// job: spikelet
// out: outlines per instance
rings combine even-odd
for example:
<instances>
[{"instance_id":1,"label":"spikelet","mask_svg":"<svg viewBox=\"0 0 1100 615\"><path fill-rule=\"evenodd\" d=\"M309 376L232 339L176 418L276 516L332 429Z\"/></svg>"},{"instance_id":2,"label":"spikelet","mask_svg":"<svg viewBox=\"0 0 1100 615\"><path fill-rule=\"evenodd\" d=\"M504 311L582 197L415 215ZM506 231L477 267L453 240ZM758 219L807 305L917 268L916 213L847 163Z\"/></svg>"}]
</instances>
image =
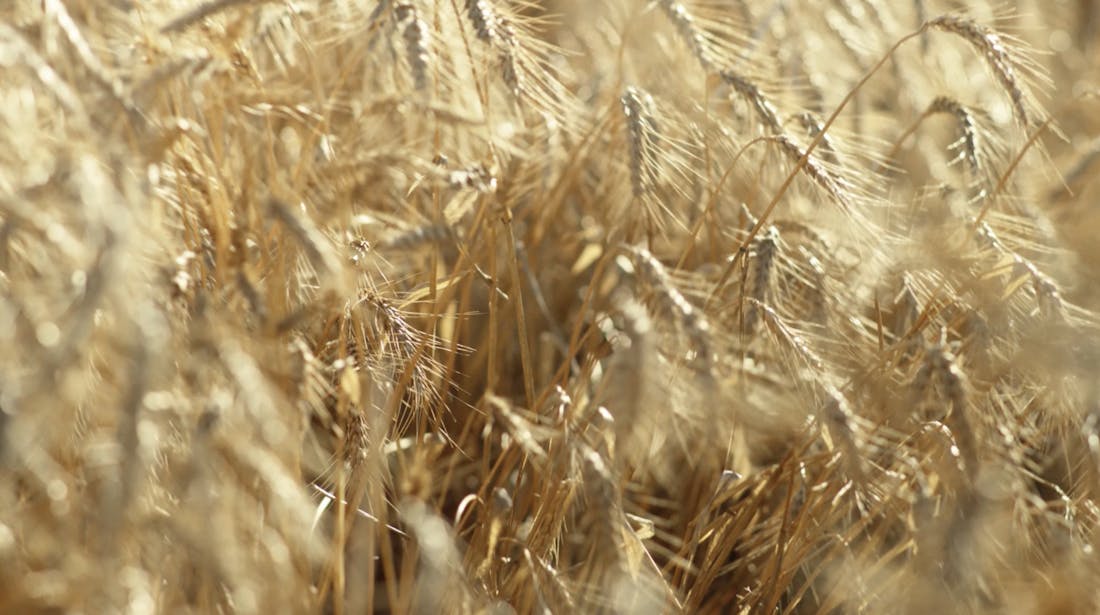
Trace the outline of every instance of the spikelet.
<instances>
[{"instance_id":1,"label":"spikelet","mask_svg":"<svg viewBox=\"0 0 1100 615\"><path fill-rule=\"evenodd\" d=\"M487 43L495 45L500 44L501 37L506 34L502 29L502 23L490 0L466 0L467 15L478 38ZM504 44L512 44L508 40Z\"/></svg>"}]
</instances>

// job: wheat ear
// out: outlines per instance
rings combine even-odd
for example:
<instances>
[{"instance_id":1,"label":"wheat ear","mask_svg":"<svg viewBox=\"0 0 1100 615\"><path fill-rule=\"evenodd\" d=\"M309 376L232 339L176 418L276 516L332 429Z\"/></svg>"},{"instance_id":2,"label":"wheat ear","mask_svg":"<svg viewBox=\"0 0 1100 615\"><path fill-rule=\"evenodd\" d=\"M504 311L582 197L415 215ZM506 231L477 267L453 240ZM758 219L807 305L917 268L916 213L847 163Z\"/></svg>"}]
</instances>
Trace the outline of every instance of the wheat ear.
<instances>
[{"instance_id":1,"label":"wheat ear","mask_svg":"<svg viewBox=\"0 0 1100 615\"><path fill-rule=\"evenodd\" d=\"M624 92L620 99L623 112L626 118L630 156L631 183L634 197L639 198L650 193L655 187L659 172L656 166L657 125L653 115L653 103L651 95L630 85Z\"/></svg>"},{"instance_id":2,"label":"wheat ear","mask_svg":"<svg viewBox=\"0 0 1100 615\"><path fill-rule=\"evenodd\" d=\"M497 51L502 73L502 78L516 95L523 90L522 78L518 68L515 52L518 46L512 25L495 8L490 0L466 0L467 15L478 38Z\"/></svg>"},{"instance_id":3,"label":"wheat ear","mask_svg":"<svg viewBox=\"0 0 1100 615\"><path fill-rule=\"evenodd\" d=\"M452 242L456 239L453 229L445 224L430 224L411 229L386 240L382 245L385 248L406 251L418 249L426 245L442 245Z\"/></svg>"},{"instance_id":4,"label":"wheat ear","mask_svg":"<svg viewBox=\"0 0 1100 615\"><path fill-rule=\"evenodd\" d=\"M946 330L941 330L940 342L926 349L924 360L913 381L913 394L918 398L924 396L935 385L941 387L951 405L947 418L958 441L967 470L974 472L977 468L977 441L967 416L967 391L968 382L965 374L959 365L955 353L946 342Z\"/></svg>"},{"instance_id":5,"label":"wheat ear","mask_svg":"<svg viewBox=\"0 0 1100 615\"><path fill-rule=\"evenodd\" d=\"M929 105L927 113L933 114L938 113L947 113L955 117L959 127L960 137L958 142L963 156L975 174L979 173L981 169L979 142L980 137L973 113L966 107L954 99L944 96L939 96Z\"/></svg>"},{"instance_id":6,"label":"wheat ear","mask_svg":"<svg viewBox=\"0 0 1100 615\"><path fill-rule=\"evenodd\" d=\"M705 71L710 71L713 67L713 62L706 47L706 41L704 35L697 26L693 17L684 4L675 0L660 0L658 4L661 9Z\"/></svg>"},{"instance_id":7,"label":"wheat ear","mask_svg":"<svg viewBox=\"0 0 1100 615\"><path fill-rule=\"evenodd\" d=\"M698 356L706 363L710 362L709 339L711 327L704 313L691 304L675 286L663 264L646 249L637 246L632 248L635 266L642 279L655 290L663 309L667 312L675 315L682 329L691 341Z\"/></svg>"},{"instance_id":8,"label":"wheat ear","mask_svg":"<svg viewBox=\"0 0 1100 615\"><path fill-rule=\"evenodd\" d=\"M1034 263L1008 247L1000 240L987 222L979 222L975 233L979 242L992 249L999 258L1006 257L1012 261L1011 279L1018 280L1026 277L1031 280L1040 312L1044 317L1057 322L1066 322L1066 312L1065 305L1060 292L1054 281L1040 270Z\"/></svg>"},{"instance_id":9,"label":"wheat ear","mask_svg":"<svg viewBox=\"0 0 1100 615\"><path fill-rule=\"evenodd\" d=\"M821 371L825 365L823 359L814 352L803 337L790 328L773 308L751 298L745 299L751 307L758 309L766 326L778 340L788 347L798 358L804 362L807 368L816 371Z\"/></svg>"},{"instance_id":10,"label":"wheat ear","mask_svg":"<svg viewBox=\"0 0 1100 615\"><path fill-rule=\"evenodd\" d=\"M839 204L846 207L850 204L847 196L842 189L840 184L836 177L820 163L811 158L808 151L783 134L774 138L784 156L794 164L796 168L808 177ZM825 133L820 133L818 137L823 139Z\"/></svg>"},{"instance_id":11,"label":"wheat ear","mask_svg":"<svg viewBox=\"0 0 1100 615\"><path fill-rule=\"evenodd\" d=\"M142 120L142 116L139 110L124 89L122 82L109 71L92 49L90 45L64 4L61 0L43 0L43 6L47 14L55 19L81 63L87 69L93 80L99 84L133 119Z\"/></svg>"},{"instance_id":12,"label":"wheat ear","mask_svg":"<svg viewBox=\"0 0 1100 615\"><path fill-rule=\"evenodd\" d=\"M1029 127L1036 123L1027 109L1027 95L1017 74L1017 61L1010 52L1001 35L989 28L973 21L956 15L943 15L926 22L928 27L960 36L977 50L983 58L999 83L1011 100L1014 114L1022 126Z\"/></svg>"},{"instance_id":13,"label":"wheat ear","mask_svg":"<svg viewBox=\"0 0 1100 615\"><path fill-rule=\"evenodd\" d=\"M721 72L721 79L728 85L740 96L749 102L762 123L773 133L779 134L783 132L781 116L776 107L763 93L759 87L749 79L730 70Z\"/></svg>"},{"instance_id":14,"label":"wheat ear","mask_svg":"<svg viewBox=\"0 0 1100 615\"><path fill-rule=\"evenodd\" d=\"M273 198L267 201L267 210L288 230L304 250L310 262L319 274L324 277L337 276L341 270L340 262L329 242L309 217L295 212L292 206L281 200Z\"/></svg>"},{"instance_id":15,"label":"wheat ear","mask_svg":"<svg viewBox=\"0 0 1100 615\"><path fill-rule=\"evenodd\" d=\"M395 18L402 31L402 37L405 43L405 53L414 81L417 90L425 91L429 85L429 67L431 63L431 50L427 24L421 19L415 6L410 3L403 2L395 6Z\"/></svg>"},{"instance_id":16,"label":"wheat ear","mask_svg":"<svg viewBox=\"0 0 1100 615\"><path fill-rule=\"evenodd\" d=\"M796 114L796 119L802 124L810 138L815 138L820 134L824 133L823 124L819 118L809 111L804 111ZM830 162L835 164L838 160L837 155L837 151L829 135L824 134L822 138L821 147L825 154L823 158Z\"/></svg>"},{"instance_id":17,"label":"wheat ear","mask_svg":"<svg viewBox=\"0 0 1100 615\"><path fill-rule=\"evenodd\" d=\"M744 330L751 335L755 331L759 318L759 311L757 305L767 305L770 300L770 290L779 250L779 232L775 226L770 225L764 233L755 240L751 254L754 258L752 271L746 291L746 296L751 300L746 307L744 322Z\"/></svg>"},{"instance_id":18,"label":"wheat ear","mask_svg":"<svg viewBox=\"0 0 1100 615\"><path fill-rule=\"evenodd\" d=\"M925 110L898 138L885 158L886 161L893 160L906 140L915 133L926 118L936 114L951 114L956 120L960 137L951 147L961 150L959 156L966 160L968 167L976 175L981 171L982 161L980 136L978 126L974 112L960 102L947 96L938 96L927 106Z\"/></svg>"}]
</instances>

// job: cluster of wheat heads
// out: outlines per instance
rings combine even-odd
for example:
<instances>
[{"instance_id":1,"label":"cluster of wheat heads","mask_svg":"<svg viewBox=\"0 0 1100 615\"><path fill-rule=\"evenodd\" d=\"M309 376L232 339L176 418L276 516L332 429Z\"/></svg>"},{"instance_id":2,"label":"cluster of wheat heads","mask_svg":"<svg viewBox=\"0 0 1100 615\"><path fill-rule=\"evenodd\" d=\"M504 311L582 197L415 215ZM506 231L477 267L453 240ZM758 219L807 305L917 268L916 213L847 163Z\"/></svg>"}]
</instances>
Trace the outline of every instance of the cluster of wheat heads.
<instances>
[{"instance_id":1,"label":"cluster of wheat heads","mask_svg":"<svg viewBox=\"0 0 1100 615\"><path fill-rule=\"evenodd\" d=\"M1095 612L1100 606L1096 525L1100 520L1100 227L1096 77L1100 13L1093 2L1023 0L1012 10L985 0L544 0L148 0L8 0L0 11L0 612L657 613Z\"/></svg>"}]
</instances>

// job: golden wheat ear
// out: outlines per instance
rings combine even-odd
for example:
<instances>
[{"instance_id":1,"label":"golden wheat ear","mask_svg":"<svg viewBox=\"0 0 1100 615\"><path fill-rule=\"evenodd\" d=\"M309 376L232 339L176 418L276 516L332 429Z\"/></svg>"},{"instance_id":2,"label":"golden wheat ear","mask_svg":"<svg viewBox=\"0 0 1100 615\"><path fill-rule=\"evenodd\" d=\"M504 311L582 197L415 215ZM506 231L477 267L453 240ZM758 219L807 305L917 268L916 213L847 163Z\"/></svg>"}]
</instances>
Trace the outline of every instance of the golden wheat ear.
<instances>
[{"instance_id":1,"label":"golden wheat ear","mask_svg":"<svg viewBox=\"0 0 1100 615\"><path fill-rule=\"evenodd\" d=\"M404 42L405 59L417 90L422 91L428 90L431 84L430 65L432 61L432 44L429 35L429 25L421 18L417 7L411 3L399 3L394 9L394 16Z\"/></svg>"},{"instance_id":2,"label":"golden wheat ear","mask_svg":"<svg viewBox=\"0 0 1100 615\"><path fill-rule=\"evenodd\" d=\"M682 216L674 206L679 197L684 197L686 186L690 185L694 172L693 165L695 161L690 142L677 133L690 125L672 109L660 104L648 91L636 86L627 86L620 97L621 110L626 136L627 161L632 199L643 204L644 220L647 227L664 229L670 221L679 226L684 224Z\"/></svg>"},{"instance_id":3,"label":"golden wheat ear","mask_svg":"<svg viewBox=\"0 0 1100 615\"><path fill-rule=\"evenodd\" d=\"M731 88L733 94L745 100L753 110L759 121L769 132L779 135L784 133L783 120L777 107L754 81L732 70L727 70L720 73L722 82Z\"/></svg>"},{"instance_id":4,"label":"golden wheat ear","mask_svg":"<svg viewBox=\"0 0 1100 615\"><path fill-rule=\"evenodd\" d=\"M933 99L917 119L898 137L889 153L884 156L886 161L892 160L908 138L916 132L926 119L938 115L947 115L954 119L956 129L957 139L948 145L949 150L956 152L955 157L948 164L963 163L966 175L980 187L989 188L995 173L994 165L1003 157L1000 151L1002 144L991 125L987 114L981 110L965 104L950 96L942 95Z\"/></svg>"},{"instance_id":5,"label":"golden wheat ear","mask_svg":"<svg viewBox=\"0 0 1100 615\"><path fill-rule=\"evenodd\" d=\"M741 5L742 11L735 15L726 3L702 1L657 0L657 5L668 22L675 30L678 36L705 72L711 73L746 65L745 55L749 42L747 31L749 25L745 20L747 7Z\"/></svg>"},{"instance_id":6,"label":"golden wheat ear","mask_svg":"<svg viewBox=\"0 0 1100 615\"><path fill-rule=\"evenodd\" d=\"M1013 115L1022 128L1027 131L1037 128L1044 120L1044 113L1033 92L1033 83L1040 78L1040 72L1029 48L1024 42L999 32L964 16L950 14L936 17L926 22L924 28L951 34L961 38L981 57L1010 102Z\"/></svg>"},{"instance_id":7,"label":"golden wheat ear","mask_svg":"<svg viewBox=\"0 0 1100 615\"><path fill-rule=\"evenodd\" d=\"M674 284L664 265L651 253L639 245L630 249L635 267L639 277L655 296L659 307L658 316L670 316L678 322L683 334L687 337L704 370L708 370L711 360L710 339L711 327L705 314L693 305Z\"/></svg>"},{"instance_id":8,"label":"golden wheat ear","mask_svg":"<svg viewBox=\"0 0 1100 615\"><path fill-rule=\"evenodd\" d=\"M587 115L573 94L563 82L562 58L565 52L539 35L541 30L548 25L548 17L529 16L524 10L532 8L524 2L502 2L491 0L466 0L464 7L464 28L469 28L473 40L465 44L475 65L488 68L483 80L488 84L499 82L521 107L530 109L530 120L538 122L548 117L569 134L580 134L585 128Z\"/></svg>"}]
</instances>

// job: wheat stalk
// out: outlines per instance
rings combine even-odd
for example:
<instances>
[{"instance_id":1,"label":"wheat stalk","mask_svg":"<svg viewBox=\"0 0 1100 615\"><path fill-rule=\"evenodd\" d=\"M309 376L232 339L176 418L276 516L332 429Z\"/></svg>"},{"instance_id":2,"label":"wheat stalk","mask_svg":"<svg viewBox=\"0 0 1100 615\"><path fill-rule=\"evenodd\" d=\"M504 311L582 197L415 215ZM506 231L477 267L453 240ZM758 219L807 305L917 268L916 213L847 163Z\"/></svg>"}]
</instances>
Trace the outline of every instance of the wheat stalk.
<instances>
[{"instance_id":1,"label":"wheat stalk","mask_svg":"<svg viewBox=\"0 0 1100 615\"><path fill-rule=\"evenodd\" d=\"M395 17L402 30L402 36L406 45L406 57L413 75L415 85L417 89L422 91L427 89L429 85L429 70L432 60L427 24L420 18L415 6L410 3L398 3L394 8Z\"/></svg>"}]
</instances>

